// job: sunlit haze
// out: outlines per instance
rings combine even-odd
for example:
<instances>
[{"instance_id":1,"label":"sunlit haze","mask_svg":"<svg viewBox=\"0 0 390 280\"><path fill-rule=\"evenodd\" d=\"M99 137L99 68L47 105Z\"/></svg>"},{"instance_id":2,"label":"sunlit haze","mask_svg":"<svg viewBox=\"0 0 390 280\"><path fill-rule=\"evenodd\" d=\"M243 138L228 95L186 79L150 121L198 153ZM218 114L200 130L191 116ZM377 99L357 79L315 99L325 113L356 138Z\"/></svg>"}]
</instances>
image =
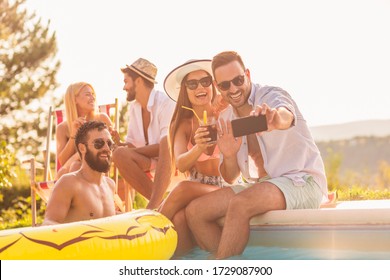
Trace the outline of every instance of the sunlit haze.
<instances>
[{"instance_id":1,"label":"sunlit haze","mask_svg":"<svg viewBox=\"0 0 390 280\"><path fill-rule=\"evenodd\" d=\"M252 81L264 85L280 86L292 95L310 126L340 123L371 119L390 119L390 84L389 80L390 66L390 0L352 1L331 0L323 1L299 1L207 0L188 1L178 0L158 0L140 1L118 0L109 1L81 0L27 0L26 6L46 23L50 19L50 29L56 32L58 45L58 57L62 64L57 76L60 86L53 94L62 98L68 84L78 81L87 81L95 87L99 103L111 102L116 97L124 103L126 96L123 90L123 78L120 68L142 56L158 66L157 88L163 90L163 79L173 68L190 59L197 58L211 58L220 51L233 50L239 52L251 73Z\"/></svg>"}]
</instances>

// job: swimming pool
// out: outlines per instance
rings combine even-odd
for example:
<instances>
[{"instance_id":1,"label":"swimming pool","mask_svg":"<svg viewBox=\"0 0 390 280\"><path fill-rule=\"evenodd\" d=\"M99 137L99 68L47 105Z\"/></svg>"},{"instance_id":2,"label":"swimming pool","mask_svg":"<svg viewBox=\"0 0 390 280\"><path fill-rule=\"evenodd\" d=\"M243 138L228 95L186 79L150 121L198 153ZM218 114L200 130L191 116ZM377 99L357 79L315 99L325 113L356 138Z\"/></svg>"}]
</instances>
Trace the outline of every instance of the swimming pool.
<instances>
[{"instance_id":1,"label":"swimming pool","mask_svg":"<svg viewBox=\"0 0 390 280\"><path fill-rule=\"evenodd\" d=\"M232 257L228 260L390 260L390 252L369 252L349 250L316 249L302 248L289 248L275 247L253 246L248 246L245 250L242 255ZM214 259L211 254L198 248L195 248L186 255L176 259L183 260L210 260Z\"/></svg>"},{"instance_id":2,"label":"swimming pool","mask_svg":"<svg viewBox=\"0 0 390 280\"><path fill-rule=\"evenodd\" d=\"M303 230L300 228L291 228L281 231L277 229L258 230L252 230L250 239L247 246L242 255L236 256L229 258L235 260L390 260L390 226L382 226L374 228L354 227L347 227L335 229L331 227L323 228L312 228ZM188 260L201 260L214 259L211 254L197 247L186 255L177 259Z\"/></svg>"},{"instance_id":3,"label":"swimming pool","mask_svg":"<svg viewBox=\"0 0 390 280\"><path fill-rule=\"evenodd\" d=\"M257 216L251 220L251 233L248 245L242 255L233 257L231 259L252 260L360 260L390 260L390 200L383 200L379 201L355 201L341 202L325 209L311 209L270 211L263 215ZM196 248L180 259L212 259L211 254Z\"/></svg>"}]
</instances>

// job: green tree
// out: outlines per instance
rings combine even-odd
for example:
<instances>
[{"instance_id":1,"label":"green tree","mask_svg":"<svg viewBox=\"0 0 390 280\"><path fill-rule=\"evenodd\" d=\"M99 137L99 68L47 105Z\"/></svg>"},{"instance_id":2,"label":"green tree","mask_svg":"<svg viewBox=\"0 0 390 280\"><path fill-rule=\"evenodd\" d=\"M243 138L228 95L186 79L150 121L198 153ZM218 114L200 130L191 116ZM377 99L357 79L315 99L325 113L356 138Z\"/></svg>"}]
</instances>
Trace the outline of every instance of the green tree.
<instances>
[{"instance_id":1,"label":"green tree","mask_svg":"<svg viewBox=\"0 0 390 280\"><path fill-rule=\"evenodd\" d=\"M48 29L50 23L42 24L40 18L37 19L35 13L29 13L24 6L25 0L0 0L0 132L0 141L7 141L13 152L18 151L23 148L30 154L37 154L41 142L46 130L46 122L42 113L47 107L42 106L42 102L58 105L59 101L54 99L53 91L58 86L55 77L60 65L59 61L55 58L57 51L56 34Z\"/></svg>"},{"instance_id":2,"label":"green tree","mask_svg":"<svg viewBox=\"0 0 390 280\"><path fill-rule=\"evenodd\" d=\"M0 141L0 203L2 200L1 193L1 189L8 187L12 187L11 186L10 178L15 177L14 171L13 173L12 167L14 160L13 154L10 153L6 146L6 142L4 141Z\"/></svg>"}]
</instances>

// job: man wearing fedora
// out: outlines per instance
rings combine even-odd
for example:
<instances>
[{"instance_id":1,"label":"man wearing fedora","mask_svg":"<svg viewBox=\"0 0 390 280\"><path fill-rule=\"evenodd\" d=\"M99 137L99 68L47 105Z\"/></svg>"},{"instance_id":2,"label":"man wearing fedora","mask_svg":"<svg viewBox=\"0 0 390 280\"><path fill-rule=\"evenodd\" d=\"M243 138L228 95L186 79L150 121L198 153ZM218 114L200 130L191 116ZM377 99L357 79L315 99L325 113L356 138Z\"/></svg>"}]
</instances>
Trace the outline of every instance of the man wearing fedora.
<instances>
[{"instance_id":1,"label":"man wearing fedora","mask_svg":"<svg viewBox=\"0 0 390 280\"><path fill-rule=\"evenodd\" d=\"M130 102L129 109L129 119L127 135L124 143L120 142L118 133L114 130L113 137L118 146L113 153L113 160L124 180L149 201L147 208L152 209L157 208L161 202L170 182L172 172L170 155L167 138L168 130L175 104L165 93L154 89L157 68L154 64L143 58L139 58L133 63L121 69L124 77L124 85L123 89L127 92L127 101ZM145 173L145 171L155 170L154 181Z\"/></svg>"}]
</instances>

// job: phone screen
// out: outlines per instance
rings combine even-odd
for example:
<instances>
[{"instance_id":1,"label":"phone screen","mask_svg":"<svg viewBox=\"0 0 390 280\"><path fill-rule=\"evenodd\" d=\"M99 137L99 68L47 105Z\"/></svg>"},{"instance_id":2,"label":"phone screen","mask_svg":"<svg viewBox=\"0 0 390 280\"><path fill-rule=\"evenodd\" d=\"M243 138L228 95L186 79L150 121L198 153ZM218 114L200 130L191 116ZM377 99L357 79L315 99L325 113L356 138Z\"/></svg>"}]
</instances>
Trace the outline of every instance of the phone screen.
<instances>
[{"instance_id":1,"label":"phone screen","mask_svg":"<svg viewBox=\"0 0 390 280\"><path fill-rule=\"evenodd\" d=\"M238 137L255 133L263 131L266 131L268 128L266 119L265 115L260 115L258 116L250 116L237 119L231 121L233 133L234 137Z\"/></svg>"}]
</instances>

